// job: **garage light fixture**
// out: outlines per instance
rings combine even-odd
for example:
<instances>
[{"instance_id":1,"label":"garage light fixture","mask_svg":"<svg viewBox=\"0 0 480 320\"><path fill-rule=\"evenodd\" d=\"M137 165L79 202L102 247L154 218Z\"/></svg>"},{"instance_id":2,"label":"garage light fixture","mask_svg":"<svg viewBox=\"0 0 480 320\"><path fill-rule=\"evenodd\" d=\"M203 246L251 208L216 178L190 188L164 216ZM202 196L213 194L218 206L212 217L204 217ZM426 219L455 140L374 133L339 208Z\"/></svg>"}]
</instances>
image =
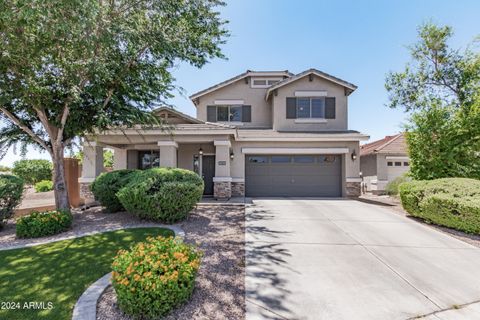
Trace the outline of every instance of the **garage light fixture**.
<instances>
[{"instance_id":1,"label":"garage light fixture","mask_svg":"<svg viewBox=\"0 0 480 320\"><path fill-rule=\"evenodd\" d=\"M200 147L198 151L199 155L203 155L203 149L201 148Z\"/></svg>"},{"instance_id":2,"label":"garage light fixture","mask_svg":"<svg viewBox=\"0 0 480 320\"><path fill-rule=\"evenodd\" d=\"M351 155L351 158L354 162L357 158L357 156L355 150L354 150Z\"/></svg>"},{"instance_id":3,"label":"garage light fixture","mask_svg":"<svg viewBox=\"0 0 480 320\"><path fill-rule=\"evenodd\" d=\"M230 154L230 159L233 160L234 159L234 155L233 150Z\"/></svg>"}]
</instances>

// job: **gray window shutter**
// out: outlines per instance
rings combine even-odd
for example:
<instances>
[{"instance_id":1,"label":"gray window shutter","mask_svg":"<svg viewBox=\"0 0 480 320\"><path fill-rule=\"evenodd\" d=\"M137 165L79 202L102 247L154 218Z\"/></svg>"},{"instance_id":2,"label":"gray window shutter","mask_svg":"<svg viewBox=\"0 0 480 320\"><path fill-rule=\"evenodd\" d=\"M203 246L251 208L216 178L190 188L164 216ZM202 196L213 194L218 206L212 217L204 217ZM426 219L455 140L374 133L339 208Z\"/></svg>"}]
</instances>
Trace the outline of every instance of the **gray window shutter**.
<instances>
[{"instance_id":1,"label":"gray window shutter","mask_svg":"<svg viewBox=\"0 0 480 320\"><path fill-rule=\"evenodd\" d=\"M242 108L242 122L251 122L251 106L249 105L243 105Z\"/></svg>"},{"instance_id":2,"label":"gray window shutter","mask_svg":"<svg viewBox=\"0 0 480 320\"><path fill-rule=\"evenodd\" d=\"M335 119L336 115L336 108L335 97L326 97L325 102L325 118L328 119Z\"/></svg>"},{"instance_id":3,"label":"gray window shutter","mask_svg":"<svg viewBox=\"0 0 480 320\"><path fill-rule=\"evenodd\" d=\"M286 100L286 118L289 119L295 119L296 117L296 98L292 97L287 97Z\"/></svg>"},{"instance_id":4,"label":"gray window shutter","mask_svg":"<svg viewBox=\"0 0 480 320\"><path fill-rule=\"evenodd\" d=\"M217 107L215 106L207 106L207 122L216 122L217 120Z\"/></svg>"}]
</instances>

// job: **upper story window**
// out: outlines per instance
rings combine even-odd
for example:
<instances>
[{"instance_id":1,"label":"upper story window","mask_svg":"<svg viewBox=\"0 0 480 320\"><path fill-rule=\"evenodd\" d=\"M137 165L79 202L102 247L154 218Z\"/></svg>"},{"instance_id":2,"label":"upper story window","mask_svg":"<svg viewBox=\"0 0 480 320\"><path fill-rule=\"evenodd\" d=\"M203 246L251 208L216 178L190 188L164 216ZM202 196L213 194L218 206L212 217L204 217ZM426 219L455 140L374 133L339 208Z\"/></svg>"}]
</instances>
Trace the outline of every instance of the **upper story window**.
<instances>
[{"instance_id":1,"label":"upper story window","mask_svg":"<svg viewBox=\"0 0 480 320\"><path fill-rule=\"evenodd\" d=\"M222 106L217 106L217 121L222 122L241 122L242 120L242 106L240 105L220 105Z\"/></svg>"},{"instance_id":2,"label":"upper story window","mask_svg":"<svg viewBox=\"0 0 480 320\"><path fill-rule=\"evenodd\" d=\"M252 88L267 88L273 85L282 80L281 78L252 78L251 85Z\"/></svg>"},{"instance_id":3,"label":"upper story window","mask_svg":"<svg viewBox=\"0 0 480 320\"><path fill-rule=\"evenodd\" d=\"M296 108L297 108L296 112L297 118L325 118L325 97L317 97L313 98L297 98L296 101L297 103Z\"/></svg>"},{"instance_id":4,"label":"upper story window","mask_svg":"<svg viewBox=\"0 0 480 320\"><path fill-rule=\"evenodd\" d=\"M242 105L232 104L230 105L222 104L220 105L211 105L207 106L207 122L251 122L251 105Z\"/></svg>"}]
</instances>

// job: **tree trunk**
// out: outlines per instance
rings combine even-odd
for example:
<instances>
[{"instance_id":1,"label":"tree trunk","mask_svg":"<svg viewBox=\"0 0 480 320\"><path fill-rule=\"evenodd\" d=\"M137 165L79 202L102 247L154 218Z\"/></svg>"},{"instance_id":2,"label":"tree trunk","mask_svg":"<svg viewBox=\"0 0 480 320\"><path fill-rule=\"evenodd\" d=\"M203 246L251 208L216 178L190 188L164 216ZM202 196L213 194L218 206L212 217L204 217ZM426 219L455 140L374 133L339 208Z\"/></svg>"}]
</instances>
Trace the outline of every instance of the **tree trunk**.
<instances>
[{"instance_id":1,"label":"tree trunk","mask_svg":"<svg viewBox=\"0 0 480 320\"><path fill-rule=\"evenodd\" d=\"M64 168L64 149L62 145L58 146L52 146L53 174L54 190L55 200L55 204L57 209L65 209L69 210L70 208L69 200L68 195L68 190L66 184Z\"/></svg>"}]
</instances>

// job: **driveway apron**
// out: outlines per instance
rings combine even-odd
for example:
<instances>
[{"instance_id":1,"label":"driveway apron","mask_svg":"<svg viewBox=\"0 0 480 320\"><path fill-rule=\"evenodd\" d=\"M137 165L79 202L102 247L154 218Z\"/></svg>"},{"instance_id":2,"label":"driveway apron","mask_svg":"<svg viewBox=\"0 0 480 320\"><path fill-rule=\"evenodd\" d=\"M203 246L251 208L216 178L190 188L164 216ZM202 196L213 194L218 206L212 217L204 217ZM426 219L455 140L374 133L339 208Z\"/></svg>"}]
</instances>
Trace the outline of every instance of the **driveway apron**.
<instances>
[{"instance_id":1,"label":"driveway apron","mask_svg":"<svg viewBox=\"0 0 480 320\"><path fill-rule=\"evenodd\" d=\"M390 209L353 200L333 199L272 198L268 199L254 199L253 204L246 208L246 286L247 320L260 319L407 319L423 316L433 320L452 315L456 319L480 319L480 309L476 304L480 299L480 249L394 213ZM457 310L460 305L466 307Z\"/></svg>"}]
</instances>

